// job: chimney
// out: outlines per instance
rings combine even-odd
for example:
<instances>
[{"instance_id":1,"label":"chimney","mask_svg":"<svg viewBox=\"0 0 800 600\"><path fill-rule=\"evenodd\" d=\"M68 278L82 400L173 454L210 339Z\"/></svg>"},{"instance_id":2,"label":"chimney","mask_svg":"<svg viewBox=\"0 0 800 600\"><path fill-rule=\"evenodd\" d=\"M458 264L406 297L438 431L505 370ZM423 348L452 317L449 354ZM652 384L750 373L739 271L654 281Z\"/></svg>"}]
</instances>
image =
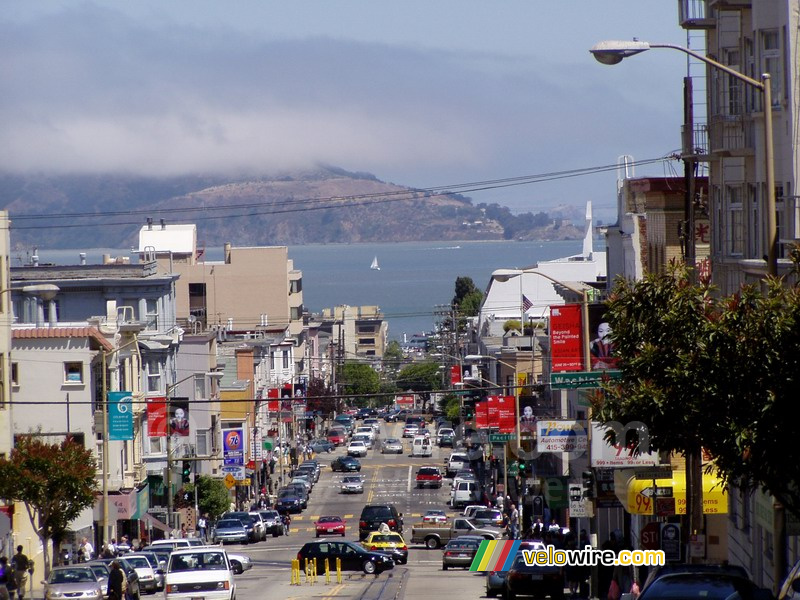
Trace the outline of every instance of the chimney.
<instances>
[{"instance_id":1,"label":"chimney","mask_svg":"<svg viewBox=\"0 0 800 600\"><path fill-rule=\"evenodd\" d=\"M231 247L232 247L230 242L226 242L224 245L224 261L226 264L230 264L231 260Z\"/></svg>"},{"instance_id":2,"label":"chimney","mask_svg":"<svg viewBox=\"0 0 800 600\"><path fill-rule=\"evenodd\" d=\"M87 263L87 259L86 261L87 255L85 252L80 252L82 253L79 253L80 262L78 263L81 265L86 265Z\"/></svg>"},{"instance_id":3,"label":"chimney","mask_svg":"<svg viewBox=\"0 0 800 600\"><path fill-rule=\"evenodd\" d=\"M32 264L32 266L37 267L39 266L39 257L37 254L33 254L31 258Z\"/></svg>"},{"instance_id":4,"label":"chimney","mask_svg":"<svg viewBox=\"0 0 800 600\"><path fill-rule=\"evenodd\" d=\"M164 230L166 229L166 226L165 219L160 219L161 229Z\"/></svg>"},{"instance_id":5,"label":"chimney","mask_svg":"<svg viewBox=\"0 0 800 600\"><path fill-rule=\"evenodd\" d=\"M153 220L151 217L148 217L147 220L147 226L148 230L152 230Z\"/></svg>"}]
</instances>

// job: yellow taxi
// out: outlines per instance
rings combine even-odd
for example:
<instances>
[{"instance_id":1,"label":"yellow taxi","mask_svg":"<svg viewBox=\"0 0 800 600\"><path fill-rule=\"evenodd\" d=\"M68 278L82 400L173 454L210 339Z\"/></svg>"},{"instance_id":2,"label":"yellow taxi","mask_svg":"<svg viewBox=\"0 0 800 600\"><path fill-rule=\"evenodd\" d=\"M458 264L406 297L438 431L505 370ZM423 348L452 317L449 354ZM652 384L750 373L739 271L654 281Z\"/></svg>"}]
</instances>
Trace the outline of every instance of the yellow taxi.
<instances>
[{"instance_id":1,"label":"yellow taxi","mask_svg":"<svg viewBox=\"0 0 800 600\"><path fill-rule=\"evenodd\" d=\"M361 544L367 551L377 551L385 553L392 557L395 564L407 564L408 558L408 547L400 533L390 531L386 532L374 531L369 533L367 537Z\"/></svg>"}]
</instances>

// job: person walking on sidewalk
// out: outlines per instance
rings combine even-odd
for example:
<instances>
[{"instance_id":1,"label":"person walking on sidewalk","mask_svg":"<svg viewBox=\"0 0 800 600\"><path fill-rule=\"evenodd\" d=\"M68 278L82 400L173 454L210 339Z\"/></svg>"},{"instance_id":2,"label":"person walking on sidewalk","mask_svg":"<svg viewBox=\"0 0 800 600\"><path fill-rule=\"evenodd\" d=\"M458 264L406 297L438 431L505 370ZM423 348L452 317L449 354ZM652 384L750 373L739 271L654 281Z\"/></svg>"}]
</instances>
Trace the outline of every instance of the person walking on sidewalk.
<instances>
[{"instance_id":1,"label":"person walking on sidewalk","mask_svg":"<svg viewBox=\"0 0 800 600\"><path fill-rule=\"evenodd\" d=\"M25 589L27 582L27 575L33 572L32 564L27 556L23 552L23 545L17 546L17 553L12 557L11 562L14 573L14 583L16 588L18 600L23 600L25 593Z\"/></svg>"},{"instance_id":2,"label":"person walking on sidewalk","mask_svg":"<svg viewBox=\"0 0 800 600\"><path fill-rule=\"evenodd\" d=\"M516 505L512 504L510 513L509 518L509 523L511 534L511 539L518 539L519 535L519 513Z\"/></svg>"}]
</instances>

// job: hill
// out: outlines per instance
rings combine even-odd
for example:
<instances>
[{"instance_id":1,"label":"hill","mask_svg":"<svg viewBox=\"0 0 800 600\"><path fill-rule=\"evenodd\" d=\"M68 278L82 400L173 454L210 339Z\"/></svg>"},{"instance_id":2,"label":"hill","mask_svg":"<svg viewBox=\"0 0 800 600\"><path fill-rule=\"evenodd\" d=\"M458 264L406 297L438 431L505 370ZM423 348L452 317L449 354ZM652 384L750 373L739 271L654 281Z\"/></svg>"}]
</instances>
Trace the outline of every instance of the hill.
<instances>
[{"instance_id":1,"label":"hill","mask_svg":"<svg viewBox=\"0 0 800 600\"><path fill-rule=\"evenodd\" d=\"M433 193L381 181L369 174L348 172L332 167L320 167L314 170L259 177L186 176L160 179L118 175L25 176L0 174L0 205L11 213L13 248L35 245L51 248L84 247L90 235L93 247L126 247L137 244L137 233L148 217L173 223L197 223L199 243L216 247L227 241L240 245L293 245L313 243L343 243L454 240L541 239L577 239L584 234L557 215L535 214L513 215L505 206L474 204L468 197L445 192Z\"/></svg>"}]
</instances>

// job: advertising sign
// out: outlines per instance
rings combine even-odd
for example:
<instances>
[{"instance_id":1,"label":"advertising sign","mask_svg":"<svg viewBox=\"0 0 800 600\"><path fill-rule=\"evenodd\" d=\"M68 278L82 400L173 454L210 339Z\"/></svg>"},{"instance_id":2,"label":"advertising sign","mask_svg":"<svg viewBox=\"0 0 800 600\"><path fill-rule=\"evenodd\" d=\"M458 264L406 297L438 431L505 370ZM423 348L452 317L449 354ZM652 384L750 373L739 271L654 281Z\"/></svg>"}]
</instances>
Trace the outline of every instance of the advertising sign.
<instances>
[{"instance_id":1,"label":"advertising sign","mask_svg":"<svg viewBox=\"0 0 800 600\"><path fill-rule=\"evenodd\" d=\"M170 424L169 422L170 435L179 436L190 436L189 409L189 402L188 398L172 398L170 401Z\"/></svg>"},{"instance_id":2,"label":"advertising sign","mask_svg":"<svg viewBox=\"0 0 800 600\"><path fill-rule=\"evenodd\" d=\"M681 543L680 526L673 523L662 523L660 534L661 550L664 550L666 561L681 561Z\"/></svg>"},{"instance_id":3,"label":"advertising sign","mask_svg":"<svg viewBox=\"0 0 800 600\"><path fill-rule=\"evenodd\" d=\"M277 413L280 409L280 390L277 388L268 388L267 395L268 401L267 403L268 411Z\"/></svg>"},{"instance_id":4,"label":"advertising sign","mask_svg":"<svg viewBox=\"0 0 800 600\"><path fill-rule=\"evenodd\" d=\"M234 466L244 466L244 446L245 440L243 428L239 427L233 428L227 428L223 427L222 431L223 443L223 457L225 465Z\"/></svg>"},{"instance_id":5,"label":"advertising sign","mask_svg":"<svg viewBox=\"0 0 800 600\"><path fill-rule=\"evenodd\" d=\"M514 396L497 397L499 433L511 433L516 431L516 400Z\"/></svg>"},{"instance_id":6,"label":"advertising sign","mask_svg":"<svg viewBox=\"0 0 800 600\"><path fill-rule=\"evenodd\" d=\"M488 409L489 401L481 401L475 403L475 427L478 429L485 429L490 427Z\"/></svg>"},{"instance_id":7,"label":"advertising sign","mask_svg":"<svg viewBox=\"0 0 800 600\"><path fill-rule=\"evenodd\" d=\"M167 433L167 422L166 397L152 397L146 399L148 437L166 437Z\"/></svg>"},{"instance_id":8,"label":"advertising sign","mask_svg":"<svg viewBox=\"0 0 800 600\"><path fill-rule=\"evenodd\" d=\"M458 365L454 365L450 367L450 381L452 385L458 384L462 382L461 374L461 370Z\"/></svg>"},{"instance_id":9,"label":"advertising sign","mask_svg":"<svg viewBox=\"0 0 800 600\"><path fill-rule=\"evenodd\" d=\"M108 392L108 408L109 440L117 441L134 440L133 427L133 415L132 396L130 391L122 391L120 392Z\"/></svg>"},{"instance_id":10,"label":"advertising sign","mask_svg":"<svg viewBox=\"0 0 800 600\"><path fill-rule=\"evenodd\" d=\"M587 429L576 420L563 420L549 419L537 421L537 449L541 452L571 452L587 450Z\"/></svg>"},{"instance_id":11,"label":"advertising sign","mask_svg":"<svg viewBox=\"0 0 800 600\"><path fill-rule=\"evenodd\" d=\"M414 403L414 395L405 395L401 396L395 396L395 402L398 406L407 407L413 407Z\"/></svg>"},{"instance_id":12,"label":"advertising sign","mask_svg":"<svg viewBox=\"0 0 800 600\"><path fill-rule=\"evenodd\" d=\"M550 306L550 341L552 365L552 372L575 371L584 371L583 356L581 304L568 304L565 305Z\"/></svg>"},{"instance_id":13,"label":"advertising sign","mask_svg":"<svg viewBox=\"0 0 800 600\"><path fill-rule=\"evenodd\" d=\"M613 354L612 330L605 316L606 307L602 304L591 304L589 310L590 354L591 370L617 369L618 365L618 359Z\"/></svg>"},{"instance_id":14,"label":"advertising sign","mask_svg":"<svg viewBox=\"0 0 800 600\"><path fill-rule=\"evenodd\" d=\"M493 423L493 426L497 427L499 422L499 396L489 396L487 401L488 419L489 423Z\"/></svg>"},{"instance_id":15,"label":"advertising sign","mask_svg":"<svg viewBox=\"0 0 800 600\"><path fill-rule=\"evenodd\" d=\"M611 445L605 439L606 432L609 428L598 422L592 422L591 461L591 467L618 468L629 468L658 465L659 461L658 453L654 452L635 454L633 449L626 447L623 440Z\"/></svg>"}]
</instances>

